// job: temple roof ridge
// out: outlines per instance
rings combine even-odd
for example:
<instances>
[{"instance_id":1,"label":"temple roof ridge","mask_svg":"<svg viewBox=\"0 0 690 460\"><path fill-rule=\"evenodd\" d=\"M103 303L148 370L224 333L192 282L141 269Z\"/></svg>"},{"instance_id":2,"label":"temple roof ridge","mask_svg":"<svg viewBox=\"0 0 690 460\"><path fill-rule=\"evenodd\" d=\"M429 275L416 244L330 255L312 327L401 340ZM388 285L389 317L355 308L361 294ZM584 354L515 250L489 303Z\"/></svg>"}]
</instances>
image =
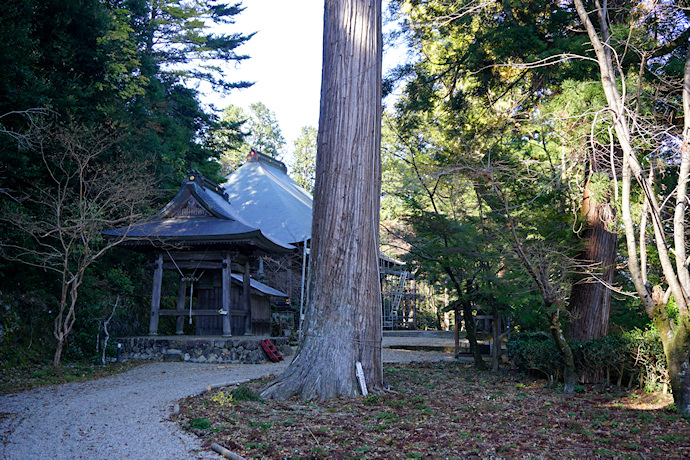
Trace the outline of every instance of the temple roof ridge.
<instances>
[{"instance_id":1,"label":"temple roof ridge","mask_svg":"<svg viewBox=\"0 0 690 460\"><path fill-rule=\"evenodd\" d=\"M287 174L287 168L284 162L281 161L276 158L270 156L262 153L254 148L250 148L250 152L247 156L246 161L249 162L259 162L270 166L281 171L283 174Z\"/></svg>"}]
</instances>

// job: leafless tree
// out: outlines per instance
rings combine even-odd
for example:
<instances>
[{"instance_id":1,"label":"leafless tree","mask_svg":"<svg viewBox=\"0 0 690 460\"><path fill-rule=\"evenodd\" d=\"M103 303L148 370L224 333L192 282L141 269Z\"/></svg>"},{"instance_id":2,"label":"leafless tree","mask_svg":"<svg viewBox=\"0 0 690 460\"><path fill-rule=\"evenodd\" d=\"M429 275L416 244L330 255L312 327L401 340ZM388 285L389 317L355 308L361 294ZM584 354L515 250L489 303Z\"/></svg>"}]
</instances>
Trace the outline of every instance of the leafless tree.
<instances>
[{"instance_id":1,"label":"leafless tree","mask_svg":"<svg viewBox=\"0 0 690 460\"><path fill-rule=\"evenodd\" d=\"M42 132L35 144L46 182L36 184L31 189L13 191L14 196L21 196L20 205L7 204L1 209L0 220L14 230L17 237L14 241L0 241L0 249L6 258L42 269L59 275L61 289L53 333L57 343L53 364L59 366L66 340L76 322L79 291L87 269L108 250L123 241L127 236L126 232L117 238L105 240L100 232L106 229L131 225L142 218L142 209L151 201L153 182L143 174L145 165L115 159L116 138L103 129L99 131L74 124L54 126Z\"/></svg>"},{"instance_id":2,"label":"leafless tree","mask_svg":"<svg viewBox=\"0 0 690 460\"><path fill-rule=\"evenodd\" d=\"M595 0L593 9L589 12L581 0L574 0L577 12L586 29L597 59L602 83L617 142L623 153L621 212L624 224L628 251L628 267L637 292L647 313L657 327L664 347L675 404L679 412L690 413L690 313L688 309L690 302L690 273L688 269L689 260L686 251L686 211L688 203L687 189L690 172L690 50L688 48L682 85L684 128L680 136L682 142L678 151L678 177L676 189L666 198L657 196L650 179L654 176L646 174L639 159L640 152L634 147L633 127L637 122L636 113L627 106L626 94L619 90L617 76L619 57L613 52L610 41L608 10L607 2ZM631 195L634 179L645 198L645 206L651 227L660 265L667 287L657 286L650 288L646 283L645 264L640 263L638 242ZM664 222L663 204L669 200L676 202L672 222ZM670 318L667 307L672 294L678 310L677 318Z\"/></svg>"}]
</instances>

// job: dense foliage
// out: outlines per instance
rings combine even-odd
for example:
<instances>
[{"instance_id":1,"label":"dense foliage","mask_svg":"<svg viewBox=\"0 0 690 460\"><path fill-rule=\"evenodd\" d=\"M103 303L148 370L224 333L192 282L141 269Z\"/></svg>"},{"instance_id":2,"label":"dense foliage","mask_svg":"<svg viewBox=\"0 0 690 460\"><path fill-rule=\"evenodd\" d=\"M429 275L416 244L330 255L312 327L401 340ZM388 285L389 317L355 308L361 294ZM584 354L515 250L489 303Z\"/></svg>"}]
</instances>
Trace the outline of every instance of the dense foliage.
<instances>
[{"instance_id":1,"label":"dense foliage","mask_svg":"<svg viewBox=\"0 0 690 460\"><path fill-rule=\"evenodd\" d=\"M661 342L654 328L646 331L635 329L618 336L612 336L581 342L571 340L571 347L574 351L578 381L582 383L604 383L643 388L649 392L667 390L669 381ZM508 342L507 354L518 369L557 382L563 374L564 360L548 334L536 332L515 334Z\"/></svg>"},{"instance_id":2,"label":"dense foliage","mask_svg":"<svg viewBox=\"0 0 690 460\"><path fill-rule=\"evenodd\" d=\"M109 330L118 333L136 333L148 286L141 258L131 254L98 252L104 247L99 231L148 215L175 192L182 176L189 169L199 170L211 179L222 180L219 153L208 140L218 123L216 116L202 110L195 84L203 82L221 92L249 86L246 82L232 82L227 77L228 64L246 59L235 50L251 36L211 31L213 25L231 26L242 6L215 0L184 2L165 0L19 0L4 6L0 19L0 56L6 65L0 77L0 207L3 213L0 222L0 341L1 365L12 365L50 353L62 327L66 328L66 354L71 357L93 356L101 325L118 300L116 317ZM70 298L78 314L69 315ZM38 228L41 221L57 231ZM76 238L65 245L67 231ZM137 202L128 207L123 197ZM61 258L64 270L54 263ZM70 338L72 320L75 333Z\"/></svg>"}]
</instances>

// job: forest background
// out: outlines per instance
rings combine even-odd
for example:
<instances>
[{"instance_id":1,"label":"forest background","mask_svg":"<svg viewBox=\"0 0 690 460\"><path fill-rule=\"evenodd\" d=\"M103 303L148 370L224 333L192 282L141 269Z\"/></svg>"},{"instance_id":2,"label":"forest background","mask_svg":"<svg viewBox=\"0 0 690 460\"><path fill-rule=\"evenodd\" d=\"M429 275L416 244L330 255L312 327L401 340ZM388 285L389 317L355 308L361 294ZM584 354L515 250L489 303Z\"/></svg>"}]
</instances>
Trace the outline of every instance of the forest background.
<instances>
[{"instance_id":1,"label":"forest background","mask_svg":"<svg viewBox=\"0 0 690 460\"><path fill-rule=\"evenodd\" d=\"M603 84L603 66L577 1L391 1L389 14L401 27L387 39L406 43L411 59L386 76L384 90L401 89L401 96L384 112L383 143L382 239L387 248L405 260L438 293L449 291L449 303L430 295L429 311L456 310L469 323L477 308L509 319L513 332L556 331L555 342L566 357L559 335L583 341L637 331L647 341L667 325L678 339L679 363L688 362L687 307L672 286L666 260L686 272L683 166L688 144L684 141L683 81L688 51L688 5L686 1L584 2L613 67L612 79L622 105L618 112ZM193 168L218 183L239 164L249 145L279 157L286 146L269 108L257 102L248 114L231 106L218 113L203 108L194 82L207 81L218 91L238 91L251 83L226 81L225 65L247 59L235 50L251 36L251 31L214 36L212 23L232 23L242 6L213 1L81 0L55 1L16 0L0 16L0 56L7 65L0 77L0 197L3 212L0 222L0 346L3 367L60 358L56 348L69 359L93 358L103 325L117 304L110 328L112 335L134 335L146 330L150 279L144 259L109 246L100 237L101 230L146 218L174 195L185 172ZM306 126L294 149L293 177L311 191L313 181L316 129ZM626 188L630 156L622 144L621 118L627 123L629 140L646 185ZM631 258L636 262L650 305L630 269ZM659 249L659 241L674 248L669 254Z\"/></svg>"}]
</instances>

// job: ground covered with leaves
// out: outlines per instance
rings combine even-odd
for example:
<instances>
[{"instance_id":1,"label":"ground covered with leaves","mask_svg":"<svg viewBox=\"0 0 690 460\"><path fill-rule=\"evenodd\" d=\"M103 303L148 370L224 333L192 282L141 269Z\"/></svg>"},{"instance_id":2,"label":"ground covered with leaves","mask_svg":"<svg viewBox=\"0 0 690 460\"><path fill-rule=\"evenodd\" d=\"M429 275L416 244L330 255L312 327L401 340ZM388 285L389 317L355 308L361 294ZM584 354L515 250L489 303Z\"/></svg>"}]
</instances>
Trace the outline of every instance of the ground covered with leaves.
<instances>
[{"instance_id":1,"label":"ground covered with leaves","mask_svg":"<svg viewBox=\"0 0 690 460\"><path fill-rule=\"evenodd\" d=\"M464 458L473 459L495 458L591 458L672 459L690 458L690 420L672 412L670 396L627 391L617 387L583 386L572 396L564 395L560 387L510 371L497 373L479 372L463 362L390 364L384 368L385 379L393 392L356 399L302 402L298 400L277 401L259 399L258 393L268 380L213 390L181 401L179 414L173 416L183 427L201 437L206 448L214 442L246 458L282 459L287 458Z\"/></svg>"}]
</instances>

